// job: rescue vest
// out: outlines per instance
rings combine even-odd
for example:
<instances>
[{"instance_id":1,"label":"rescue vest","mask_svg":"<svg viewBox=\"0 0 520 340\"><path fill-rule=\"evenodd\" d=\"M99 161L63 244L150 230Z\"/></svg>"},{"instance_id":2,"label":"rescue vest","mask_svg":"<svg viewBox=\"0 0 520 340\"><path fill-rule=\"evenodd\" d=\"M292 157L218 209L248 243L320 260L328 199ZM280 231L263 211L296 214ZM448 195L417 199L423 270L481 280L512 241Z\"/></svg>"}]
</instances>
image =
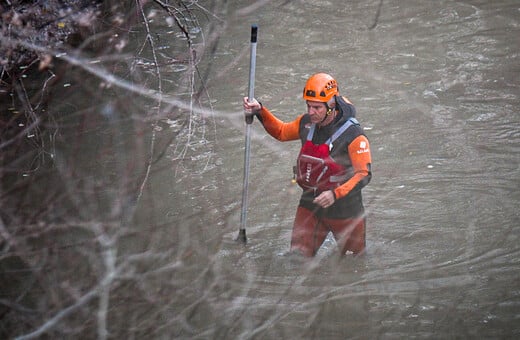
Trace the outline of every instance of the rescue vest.
<instances>
[{"instance_id":1,"label":"rescue vest","mask_svg":"<svg viewBox=\"0 0 520 340\"><path fill-rule=\"evenodd\" d=\"M346 167L335 162L330 153L333 147L333 142L339 137L351 126L355 124L359 125L356 119L352 117L345 122L324 144L314 144L312 141L317 124L312 124L297 159L297 164L295 168L295 174L296 180L300 187L306 191L313 191L317 194L327 190L333 190L348 180L348 176Z\"/></svg>"}]
</instances>

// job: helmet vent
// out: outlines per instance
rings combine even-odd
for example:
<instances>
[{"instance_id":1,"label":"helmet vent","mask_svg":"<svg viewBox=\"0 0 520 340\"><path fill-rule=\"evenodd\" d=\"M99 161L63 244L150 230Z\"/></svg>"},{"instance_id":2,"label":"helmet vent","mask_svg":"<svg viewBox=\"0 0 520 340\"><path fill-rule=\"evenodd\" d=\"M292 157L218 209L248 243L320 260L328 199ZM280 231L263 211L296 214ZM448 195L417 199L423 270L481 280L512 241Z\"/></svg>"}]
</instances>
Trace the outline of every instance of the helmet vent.
<instances>
[{"instance_id":1,"label":"helmet vent","mask_svg":"<svg viewBox=\"0 0 520 340\"><path fill-rule=\"evenodd\" d=\"M335 82L336 81L333 80L329 81L326 85L326 89L329 90L333 88L337 87Z\"/></svg>"},{"instance_id":2,"label":"helmet vent","mask_svg":"<svg viewBox=\"0 0 520 340\"><path fill-rule=\"evenodd\" d=\"M316 95L315 91L311 90L307 89L309 90L306 90L306 96L312 97L316 97Z\"/></svg>"}]
</instances>

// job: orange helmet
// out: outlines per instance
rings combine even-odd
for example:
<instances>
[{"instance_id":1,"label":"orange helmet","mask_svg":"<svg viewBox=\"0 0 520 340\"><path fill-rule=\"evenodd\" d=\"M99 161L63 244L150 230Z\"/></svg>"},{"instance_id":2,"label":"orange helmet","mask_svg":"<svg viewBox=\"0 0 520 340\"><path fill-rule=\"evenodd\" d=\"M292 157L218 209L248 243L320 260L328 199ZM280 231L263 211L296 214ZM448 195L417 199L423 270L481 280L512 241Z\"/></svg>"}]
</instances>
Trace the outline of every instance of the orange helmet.
<instances>
[{"instance_id":1,"label":"orange helmet","mask_svg":"<svg viewBox=\"0 0 520 340\"><path fill-rule=\"evenodd\" d=\"M303 91L303 99L305 100L323 102L327 102L335 95L339 94L337 82L333 77L328 74L324 73L318 73L311 76L307 81Z\"/></svg>"}]
</instances>

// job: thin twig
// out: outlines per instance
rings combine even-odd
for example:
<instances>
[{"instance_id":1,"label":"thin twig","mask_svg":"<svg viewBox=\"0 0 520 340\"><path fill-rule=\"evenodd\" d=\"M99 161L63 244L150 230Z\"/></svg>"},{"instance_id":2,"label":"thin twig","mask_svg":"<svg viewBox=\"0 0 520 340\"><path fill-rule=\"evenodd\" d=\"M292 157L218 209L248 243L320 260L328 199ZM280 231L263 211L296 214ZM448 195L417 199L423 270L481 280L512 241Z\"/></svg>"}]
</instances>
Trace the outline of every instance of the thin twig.
<instances>
[{"instance_id":1,"label":"thin twig","mask_svg":"<svg viewBox=\"0 0 520 340\"><path fill-rule=\"evenodd\" d=\"M371 30L375 28L377 26L380 15L382 5L383 1L384 0L380 0L373 23L369 28L369 30Z\"/></svg>"},{"instance_id":2,"label":"thin twig","mask_svg":"<svg viewBox=\"0 0 520 340\"><path fill-rule=\"evenodd\" d=\"M137 4L140 10L146 30L147 34L146 39L150 44L154 61L154 64L156 68L156 72L158 79L158 99L157 112L159 113L161 109L163 91L162 93L162 81L161 74L157 57L155 48L150 29L149 24L139 0L137 0ZM154 155L154 151L156 139L156 127L158 122L157 118L153 120L152 129L152 134L150 144L150 154L146 166L146 170L144 178L140 186L139 192L137 196L137 204L141 198L146 184L150 175L153 162Z\"/></svg>"}]
</instances>

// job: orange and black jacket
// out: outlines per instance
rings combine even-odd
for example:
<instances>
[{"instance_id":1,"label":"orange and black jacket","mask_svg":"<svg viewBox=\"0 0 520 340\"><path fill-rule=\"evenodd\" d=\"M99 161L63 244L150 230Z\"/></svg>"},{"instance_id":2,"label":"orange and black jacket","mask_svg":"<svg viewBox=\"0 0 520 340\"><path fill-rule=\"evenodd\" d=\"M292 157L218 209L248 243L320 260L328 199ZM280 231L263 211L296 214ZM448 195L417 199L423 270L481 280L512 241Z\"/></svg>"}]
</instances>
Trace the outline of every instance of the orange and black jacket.
<instances>
[{"instance_id":1,"label":"orange and black jacket","mask_svg":"<svg viewBox=\"0 0 520 340\"><path fill-rule=\"evenodd\" d=\"M361 216L364 212L361 190L371 179L371 156L369 142L360 125L356 124L348 128L333 144L331 156L336 162L346 167L349 173L349 179L333 191L336 198L335 204L328 208L322 209L312 203L314 198L312 192L304 192L300 200L300 205L323 216L341 219ZM267 108L263 107L257 115L268 134L281 141L300 140L304 145L311 124L309 115L304 113L291 122L284 122L276 118ZM316 144L323 144L340 127L350 118L355 116L355 108L346 98L336 96L336 106L338 113L335 120L327 126L316 128L312 142Z\"/></svg>"}]
</instances>

